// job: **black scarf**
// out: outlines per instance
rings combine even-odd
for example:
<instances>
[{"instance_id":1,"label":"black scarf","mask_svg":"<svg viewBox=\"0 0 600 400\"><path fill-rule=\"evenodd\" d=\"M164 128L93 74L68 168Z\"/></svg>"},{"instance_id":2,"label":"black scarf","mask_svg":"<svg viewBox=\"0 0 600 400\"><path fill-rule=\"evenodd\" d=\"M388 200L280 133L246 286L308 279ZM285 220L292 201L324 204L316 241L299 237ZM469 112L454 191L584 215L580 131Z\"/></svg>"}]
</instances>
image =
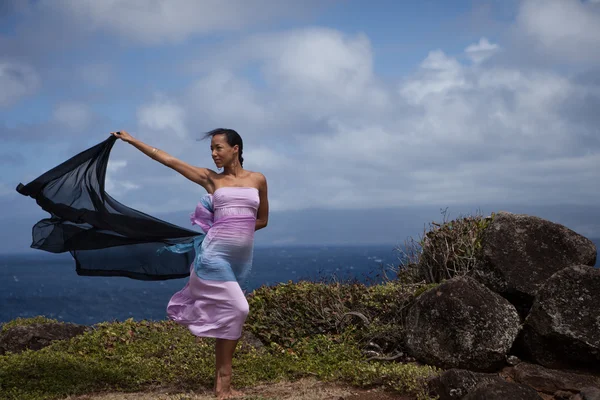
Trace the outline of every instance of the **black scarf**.
<instances>
[{"instance_id":1,"label":"black scarf","mask_svg":"<svg viewBox=\"0 0 600 400\"><path fill-rule=\"evenodd\" d=\"M161 280L188 277L195 252L179 253L161 250L166 246L189 243L202 234L196 231L185 229L153 217L119 203L105 192L105 176L110 152L117 138L111 135L108 139L84 151L46 172L26 185L19 184L16 190L21 194L34 198L39 206L50 214L49 218L40 220L33 228L33 241L30 247L54 253L70 252L75 260L77 274L87 276L122 276L142 280Z\"/></svg>"}]
</instances>

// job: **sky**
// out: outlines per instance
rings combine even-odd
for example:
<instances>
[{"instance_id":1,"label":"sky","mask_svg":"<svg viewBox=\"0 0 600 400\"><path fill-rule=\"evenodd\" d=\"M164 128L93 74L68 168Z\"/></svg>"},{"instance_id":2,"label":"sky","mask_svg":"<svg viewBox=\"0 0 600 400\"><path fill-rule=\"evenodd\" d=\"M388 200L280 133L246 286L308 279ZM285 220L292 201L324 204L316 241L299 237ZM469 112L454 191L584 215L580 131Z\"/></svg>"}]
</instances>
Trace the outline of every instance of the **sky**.
<instances>
[{"instance_id":1,"label":"sky","mask_svg":"<svg viewBox=\"0 0 600 400\"><path fill-rule=\"evenodd\" d=\"M448 208L451 216L503 210L528 213L559 222L589 237L600 237L600 0L423 0L419 1L297 0L3 0L0 5L0 253L28 251L32 225L47 215L32 201L14 190L81 151L107 139L109 132L123 129L144 142L195 165L213 168L208 141L198 141L203 133L218 127L237 129L244 141L244 166L267 176L271 214L268 228L257 232L257 243L274 244L397 242L422 233L424 224L441 219L440 210ZM117 142L111 154L106 185L109 194L129 206L190 228L188 216L205 190L147 157L125 142Z\"/></svg>"}]
</instances>

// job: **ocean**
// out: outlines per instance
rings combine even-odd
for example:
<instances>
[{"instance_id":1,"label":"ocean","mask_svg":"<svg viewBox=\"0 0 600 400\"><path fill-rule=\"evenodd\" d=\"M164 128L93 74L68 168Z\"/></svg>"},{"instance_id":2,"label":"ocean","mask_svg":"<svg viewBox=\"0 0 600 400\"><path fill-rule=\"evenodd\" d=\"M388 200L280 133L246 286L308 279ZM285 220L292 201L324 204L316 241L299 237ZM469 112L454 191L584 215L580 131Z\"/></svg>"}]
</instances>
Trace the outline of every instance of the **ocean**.
<instances>
[{"instance_id":1,"label":"ocean","mask_svg":"<svg viewBox=\"0 0 600 400\"><path fill-rule=\"evenodd\" d=\"M69 254L54 254L33 251L25 255L0 255L0 324L18 317L30 317L41 315L62 321L89 325L104 321L132 319L162 320L166 318L165 308L171 296L185 285L188 278L162 281L141 281L120 277L81 277L76 274L74 262ZM263 285L274 285L281 282L304 280L316 281L336 279L340 281L355 280L369 284L382 282L382 272L398 265L400 254L393 244L373 246L316 246L294 247L255 247L253 267L247 288L248 292ZM600 239L593 242L600 248Z\"/></svg>"},{"instance_id":2,"label":"ocean","mask_svg":"<svg viewBox=\"0 0 600 400\"><path fill-rule=\"evenodd\" d=\"M171 296L185 285L187 278L161 281L141 281L120 277L84 277L76 275L74 262L69 254L51 254L40 251L21 255L0 255L0 323L19 317L29 317L41 315L62 321L89 325L104 321L135 319L162 320L166 318L165 308ZM322 246L290 247L255 247L253 266L246 290L250 291L264 285L272 285L282 282L304 280L316 281L325 279L356 280L367 283L382 282L382 270L398 264L399 254L393 245L373 246Z\"/></svg>"}]
</instances>

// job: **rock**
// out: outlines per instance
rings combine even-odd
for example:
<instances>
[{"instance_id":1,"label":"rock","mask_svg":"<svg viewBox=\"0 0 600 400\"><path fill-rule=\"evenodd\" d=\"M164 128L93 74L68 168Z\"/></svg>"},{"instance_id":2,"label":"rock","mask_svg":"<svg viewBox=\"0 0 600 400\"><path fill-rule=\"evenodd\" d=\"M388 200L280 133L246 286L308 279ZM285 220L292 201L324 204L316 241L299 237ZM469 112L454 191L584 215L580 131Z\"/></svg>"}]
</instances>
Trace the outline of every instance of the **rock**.
<instances>
[{"instance_id":1,"label":"rock","mask_svg":"<svg viewBox=\"0 0 600 400\"><path fill-rule=\"evenodd\" d=\"M461 369L451 369L444 372L440 375L433 378L428 382L428 388L431 395L438 396L439 400L452 400L461 399L480 383L486 383L503 380L500 376L493 374L479 373Z\"/></svg>"},{"instance_id":2,"label":"rock","mask_svg":"<svg viewBox=\"0 0 600 400\"><path fill-rule=\"evenodd\" d=\"M569 395L575 394L587 387L600 386L600 376L596 376L546 368L539 365L522 362L512 369L509 374L514 381L531 387L540 392L552 394L557 398L557 392L569 392Z\"/></svg>"},{"instance_id":3,"label":"rock","mask_svg":"<svg viewBox=\"0 0 600 400\"><path fill-rule=\"evenodd\" d=\"M597 250L593 242L562 225L533 216L499 212L482 235L482 260L476 269L472 271L472 276L513 303L523 318L526 316L538 290L550 276L568 266L580 264L594 266L597 254Z\"/></svg>"},{"instance_id":4,"label":"rock","mask_svg":"<svg viewBox=\"0 0 600 400\"><path fill-rule=\"evenodd\" d=\"M253 334L250 331L244 330L241 337L239 342L240 350L241 352L253 350L261 353L266 350L263 343Z\"/></svg>"},{"instance_id":5,"label":"rock","mask_svg":"<svg viewBox=\"0 0 600 400\"><path fill-rule=\"evenodd\" d=\"M530 313L525 322L522 334L522 346L532 360L537 363L550 368L583 368L600 369L600 270L589 266L580 265L566 268L554 274L540 290Z\"/></svg>"},{"instance_id":6,"label":"rock","mask_svg":"<svg viewBox=\"0 0 600 400\"><path fill-rule=\"evenodd\" d=\"M484 383L478 385L462 399L465 400L542 400L542 397L533 389L527 386L520 384L503 381L499 382L495 381L496 382Z\"/></svg>"},{"instance_id":7,"label":"rock","mask_svg":"<svg viewBox=\"0 0 600 400\"><path fill-rule=\"evenodd\" d=\"M517 364L521 363L521 360L517 357L513 355L511 355L507 357L507 364L513 366L517 365Z\"/></svg>"},{"instance_id":8,"label":"rock","mask_svg":"<svg viewBox=\"0 0 600 400\"><path fill-rule=\"evenodd\" d=\"M418 360L447 369L456 368L485 372L494 370L504 365L507 353L519 331L520 325L519 317L514 307L506 300L469 277L456 277L420 295L409 309L405 324L405 344L410 354Z\"/></svg>"},{"instance_id":9,"label":"rock","mask_svg":"<svg viewBox=\"0 0 600 400\"><path fill-rule=\"evenodd\" d=\"M596 387L589 387L581 390L581 392L577 394L572 396L570 400L600 400L600 388Z\"/></svg>"},{"instance_id":10,"label":"rock","mask_svg":"<svg viewBox=\"0 0 600 400\"><path fill-rule=\"evenodd\" d=\"M8 352L19 353L27 349L38 350L45 347L58 340L66 340L82 334L92 328L86 326L67 323L45 323L41 324L37 324L18 326L8 329L5 333L0 336L0 356Z\"/></svg>"}]
</instances>

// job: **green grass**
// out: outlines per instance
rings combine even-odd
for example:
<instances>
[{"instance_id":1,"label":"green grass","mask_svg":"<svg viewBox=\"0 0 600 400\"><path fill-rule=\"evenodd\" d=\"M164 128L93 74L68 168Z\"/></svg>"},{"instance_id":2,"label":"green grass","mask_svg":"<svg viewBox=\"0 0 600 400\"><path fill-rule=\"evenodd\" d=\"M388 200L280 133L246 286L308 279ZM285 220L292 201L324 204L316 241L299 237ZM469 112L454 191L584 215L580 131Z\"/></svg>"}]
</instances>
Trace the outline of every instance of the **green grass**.
<instances>
[{"instance_id":1,"label":"green grass","mask_svg":"<svg viewBox=\"0 0 600 400\"><path fill-rule=\"evenodd\" d=\"M285 284L257 290L249 299L251 307L248 329L259 336L267 346L262 351L246 346L239 346L234 359L234 386L241 388L269 382L292 381L305 377L315 377L319 380L352 384L358 387L385 386L392 390L425 398L424 380L438 372L434 367L389 362L367 361L361 350L366 340L382 338L401 330L400 321L401 310L420 288L407 290L405 286L392 283L370 287L356 284L315 284L303 282L296 284ZM0 398L10 400L54 399L74 395L105 391L141 391L159 387L182 391L212 387L214 372L214 339L197 340L187 329L170 321L128 321L96 324L93 330L67 341L59 341L41 350L0 356ZM57 322L41 317L20 319L9 322L2 329L35 323ZM370 320L368 325L354 317L342 317L347 311L359 311Z\"/></svg>"},{"instance_id":2,"label":"green grass","mask_svg":"<svg viewBox=\"0 0 600 400\"><path fill-rule=\"evenodd\" d=\"M0 392L4 399L34 400L59 398L71 395L103 391L138 391L158 387L168 387L183 391L212 386L214 371L214 340L206 339L199 342L185 329L169 321L155 322L128 320L124 322L102 323L95 330L67 341L57 342L41 350L0 356ZM318 335L297 341L292 349L272 343L268 350L259 352L252 348L237 352L234 361L234 384L238 387L247 387L262 383L297 379L310 376L326 381L346 382L359 386L385 385L392 389L417 395L422 392L423 384L421 379L436 373L432 367L388 363L366 362L350 335Z\"/></svg>"}]
</instances>

